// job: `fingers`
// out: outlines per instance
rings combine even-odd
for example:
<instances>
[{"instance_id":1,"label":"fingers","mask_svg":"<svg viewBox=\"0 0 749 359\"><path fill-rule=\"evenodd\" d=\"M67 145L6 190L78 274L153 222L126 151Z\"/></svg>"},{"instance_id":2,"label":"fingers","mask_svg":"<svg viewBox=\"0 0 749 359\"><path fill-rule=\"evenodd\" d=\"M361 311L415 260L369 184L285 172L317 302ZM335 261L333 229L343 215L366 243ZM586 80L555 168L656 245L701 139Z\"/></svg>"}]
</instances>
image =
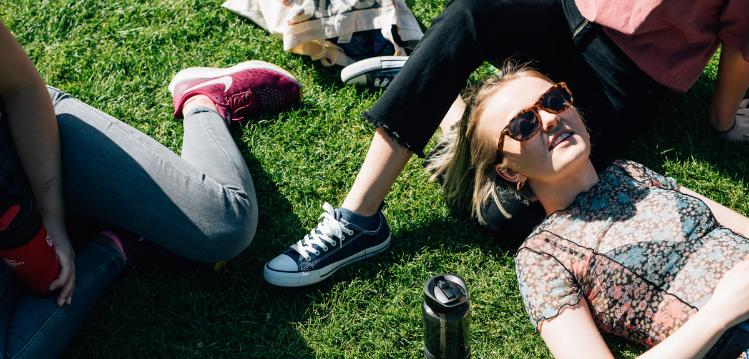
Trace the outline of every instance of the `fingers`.
<instances>
[{"instance_id":1,"label":"fingers","mask_svg":"<svg viewBox=\"0 0 749 359\"><path fill-rule=\"evenodd\" d=\"M52 291L56 290L60 288L66 284L71 274L71 269L69 265L64 265L61 259L61 269L58 278L53 281L50 285L49 289Z\"/></svg>"},{"instance_id":2,"label":"fingers","mask_svg":"<svg viewBox=\"0 0 749 359\"><path fill-rule=\"evenodd\" d=\"M72 296L74 292L75 284L75 274L74 270L73 270L68 280L65 284L58 299L58 306L62 306L66 304L70 305L72 302Z\"/></svg>"},{"instance_id":3,"label":"fingers","mask_svg":"<svg viewBox=\"0 0 749 359\"><path fill-rule=\"evenodd\" d=\"M68 250L61 248L56 248L61 268L59 277L51 283L50 288L51 291L61 289L57 302L58 306L62 306L66 304L71 304L75 285L75 270L73 257L74 257L72 250Z\"/></svg>"}]
</instances>

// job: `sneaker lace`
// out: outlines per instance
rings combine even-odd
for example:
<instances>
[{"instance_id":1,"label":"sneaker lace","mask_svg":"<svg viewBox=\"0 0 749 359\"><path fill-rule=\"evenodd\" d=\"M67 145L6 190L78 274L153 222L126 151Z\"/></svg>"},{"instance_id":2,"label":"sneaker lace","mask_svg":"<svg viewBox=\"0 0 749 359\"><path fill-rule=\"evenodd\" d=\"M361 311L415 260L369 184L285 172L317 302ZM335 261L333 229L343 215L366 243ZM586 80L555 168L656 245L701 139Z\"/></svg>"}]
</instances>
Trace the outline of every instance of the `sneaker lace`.
<instances>
[{"instance_id":1,"label":"sneaker lace","mask_svg":"<svg viewBox=\"0 0 749 359\"><path fill-rule=\"evenodd\" d=\"M321 252L314 246L320 247L323 251L328 251L328 245L333 247L337 244L341 245L344 238L344 234L351 235L354 231L344 227L342 223L335 219L334 209L327 201L323 206L324 211L319 218L319 222L316 228L312 229L303 239L292 245L290 247L299 253L305 260L309 260L311 253L317 255Z\"/></svg>"},{"instance_id":2,"label":"sneaker lace","mask_svg":"<svg viewBox=\"0 0 749 359\"><path fill-rule=\"evenodd\" d=\"M233 119L240 122L244 121L248 111L254 103L254 99L255 100L251 91L248 90L243 92L236 94L228 98L227 100L229 107L232 111L231 115Z\"/></svg>"}]
</instances>

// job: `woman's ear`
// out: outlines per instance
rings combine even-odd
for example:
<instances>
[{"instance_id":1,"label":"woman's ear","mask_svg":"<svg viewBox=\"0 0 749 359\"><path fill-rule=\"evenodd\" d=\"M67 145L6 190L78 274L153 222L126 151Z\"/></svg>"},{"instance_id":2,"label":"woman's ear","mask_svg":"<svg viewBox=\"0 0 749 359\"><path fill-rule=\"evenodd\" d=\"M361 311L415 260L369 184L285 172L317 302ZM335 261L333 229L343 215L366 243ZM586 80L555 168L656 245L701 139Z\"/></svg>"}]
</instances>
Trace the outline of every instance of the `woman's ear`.
<instances>
[{"instance_id":1,"label":"woman's ear","mask_svg":"<svg viewBox=\"0 0 749 359\"><path fill-rule=\"evenodd\" d=\"M504 179L510 182L515 183L525 182L527 179L527 177L507 167L502 163L495 165L495 170L498 175Z\"/></svg>"}]
</instances>

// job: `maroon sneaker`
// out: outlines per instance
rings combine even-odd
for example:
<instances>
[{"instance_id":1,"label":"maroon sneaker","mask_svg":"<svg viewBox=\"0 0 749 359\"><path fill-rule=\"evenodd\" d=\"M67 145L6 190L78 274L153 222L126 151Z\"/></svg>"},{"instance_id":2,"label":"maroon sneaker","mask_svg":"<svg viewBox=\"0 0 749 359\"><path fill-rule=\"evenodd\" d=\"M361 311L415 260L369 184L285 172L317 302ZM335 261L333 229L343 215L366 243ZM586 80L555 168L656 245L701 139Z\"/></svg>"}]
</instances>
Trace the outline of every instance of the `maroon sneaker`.
<instances>
[{"instance_id":1,"label":"maroon sneaker","mask_svg":"<svg viewBox=\"0 0 749 359\"><path fill-rule=\"evenodd\" d=\"M182 118L182 108L187 99L198 94L207 96L216 104L219 114L227 120L242 121L246 120L247 116L262 111L278 111L300 101L300 83L287 71L276 65L262 61L254 60L241 63L231 67L225 68L194 67L185 69L177 73L168 86L169 91L172 95L176 118Z\"/></svg>"}]
</instances>

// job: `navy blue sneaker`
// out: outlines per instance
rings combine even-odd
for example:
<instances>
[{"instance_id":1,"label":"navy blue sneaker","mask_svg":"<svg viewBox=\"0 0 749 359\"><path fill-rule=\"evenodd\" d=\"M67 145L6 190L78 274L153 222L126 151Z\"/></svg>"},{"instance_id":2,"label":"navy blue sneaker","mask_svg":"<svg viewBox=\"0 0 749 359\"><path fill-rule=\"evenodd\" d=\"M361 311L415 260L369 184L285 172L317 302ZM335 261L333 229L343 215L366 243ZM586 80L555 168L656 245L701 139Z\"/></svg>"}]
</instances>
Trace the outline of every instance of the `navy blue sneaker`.
<instances>
[{"instance_id":1,"label":"navy blue sneaker","mask_svg":"<svg viewBox=\"0 0 749 359\"><path fill-rule=\"evenodd\" d=\"M387 87L392 80L399 72L406 62L408 56L383 56L379 57L374 57L362 60L345 67L341 72L341 80L346 84L367 85L373 87Z\"/></svg>"},{"instance_id":2,"label":"navy blue sneaker","mask_svg":"<svg viewBox=\"0 0 749 359\"><path fill-rule=\"evenodd\" d=\"M325 203L323 207L324 211L317 226L301 240L290 246L290 248L267 263L264 268L264 279L274 285L286 287L296 287L314 284L326 279L337 270L345 266L380 253L386 250L390 244L390 232L383 215L378 210L379 224L375 230L369 231L341 219L340 213L333 208L329 203Z\"/></svg>"}]
</instances>

